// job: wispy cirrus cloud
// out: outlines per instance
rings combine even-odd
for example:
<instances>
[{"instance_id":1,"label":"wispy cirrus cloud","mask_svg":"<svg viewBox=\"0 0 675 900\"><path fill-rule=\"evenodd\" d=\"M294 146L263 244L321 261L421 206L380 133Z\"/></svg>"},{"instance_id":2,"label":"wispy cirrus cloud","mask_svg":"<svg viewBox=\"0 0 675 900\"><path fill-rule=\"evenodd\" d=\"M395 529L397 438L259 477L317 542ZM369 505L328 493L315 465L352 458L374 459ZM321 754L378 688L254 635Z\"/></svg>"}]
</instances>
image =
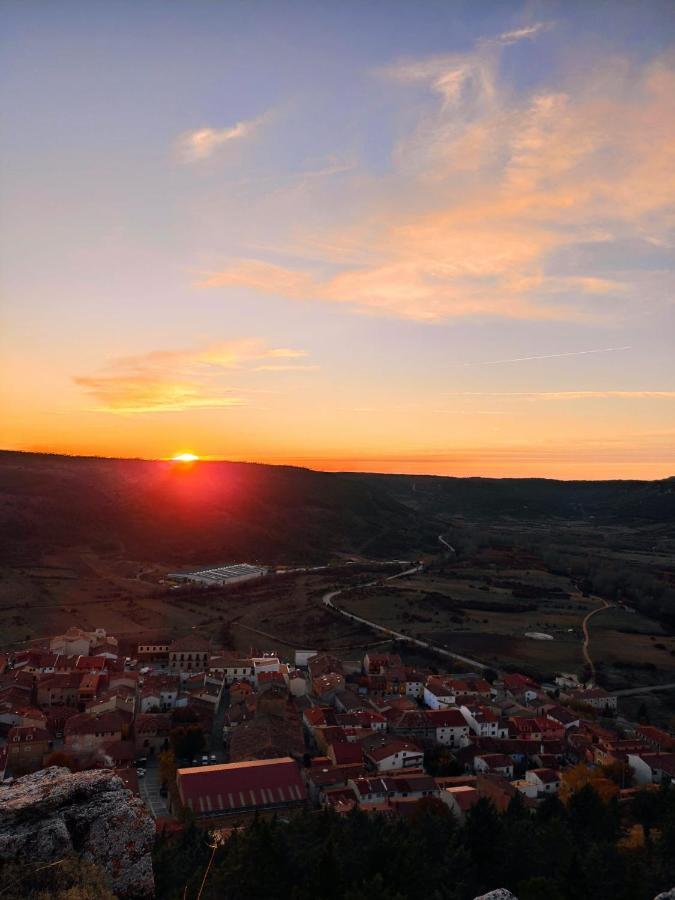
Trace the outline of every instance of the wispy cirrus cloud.
<instances>
[{"instance_id":1,"label":"wispy cirrus cloud","mask_svg":"<svg viewBox=\"0 0 675 900\"><path fill-rule=\"evenodd\" d=\"M484 39L483 43L495 43L503 45L510 45L522 40L531 39L537 36L537 35L554 27L555 22L538 22L531 25L508 31L501 34L494 38L488 38Z\"/></svg>"},{"instance_id":2,"label":"wispy cirrus cloud","mask_svg":"<svg viewBox=\"0 0 675 900\"><path fill-rule=\"evenodd\" d=\"M628 351L632 349L630 346L619 346L621 347L598 348L564 352L552 354L535 355L523 357L516 357L493 360L480 361L473 363L463 363L464 366L484 365L491 366L505 364L544 360L600 354Z\"/></svg>"},{"instance_id":3,"label":"wispy cirrus cloud","mask_svg":"<svg viewBox=\"0 0 675 900\"><path fill-rule=\"evenodd\" d=\"M175 149L178 159L185 163L195 163L209 158L217 151L233 141L237 141L251 136L265 120L267 116L263 115L253 119L239 122L230 127L218 128L206 127L184 132L177 139L175 143Z\"/></svg>"},{"instance_id":4,"label":"wispy cirrus cloud","mask_svg":"<svg viewBox=\"0 0 675 900\"><path fill-rule=\"evenodd\" d=\"M675 56L666 54L641 65L625 59L598 60L593 79L581 79L572 70L557 83L519 92L504 76L503 54L526 51L529 41L543 39L554 25L543 21L479 40L468 52L399 61L375 73L399 95L408 127L391 148L392 171L378 177L357 173L359 196L372 195L365 218L324 231L298 235L293 256L312 261L311 265L284 262L284 240L277 251L254 258L234 257L197 281L205 288L246 287L265 294L304 301L341 304L358 312L433 322L455 317L484 316L539 320L606 321L637 303L672 303L672 278L667 268L642 265L639 248L671 247L675 239ZM610 263L612 247L630 239L637 249L629 261L617 249ZM603 246L604 261L592 262L593 248Z\"/></svg>"},{"instance_id":5,"label":"wispy cirrus cloud","mask_svg":"<svg viewBox=\"0 0 675 900\"><path fill-rule=\"evenodd\" d=\"M142 355L113 359L102 374L75 376L73 380L94 400L98 411L128 414L182 411L188 409L224 408L247 405L247 394L260 392L239 387L235 390L220 383L223 375L239 372L269 372L313 370L318 366L305 366L290 362L307 356L306 351L282 347L271 347L257 338L214 343L201 348L153 351Z\"/></svg>"},{"instance_id":6,"label":"wispy cirrus cloud","mask_svg":"<svg viewBox=\"0 0 675 900\"><path fill-rule=\"evenodd\" d=\"M629 400L646 399L670 400L675 399L675 391L671 390L565 390L561 391L505 391L477 392L455 392L449 396L478 397L493 397L523 399L566 400L607 399L625 399Z\"/></svg>"}]
</instances>

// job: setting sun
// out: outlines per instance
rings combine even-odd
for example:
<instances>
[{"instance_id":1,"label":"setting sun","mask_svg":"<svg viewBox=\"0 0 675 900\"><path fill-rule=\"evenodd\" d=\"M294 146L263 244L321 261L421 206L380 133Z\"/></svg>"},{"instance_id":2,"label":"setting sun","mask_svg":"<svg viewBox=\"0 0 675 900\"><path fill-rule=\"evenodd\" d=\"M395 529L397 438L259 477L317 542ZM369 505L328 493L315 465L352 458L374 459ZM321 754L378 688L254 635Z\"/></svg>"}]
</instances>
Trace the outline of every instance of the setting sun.
<instances>
[{"instance_id":1,"label":"setting sun","mask_svg":"<svg viewBox=\"0 0 675 900\"><path fill-rule=\"evenodd\" d=\"M175 455L173 458L172 456L172 461L179 462L194 462L199 460L198 456L191 453L186 452Z\"/></svg>"}]
</instances>

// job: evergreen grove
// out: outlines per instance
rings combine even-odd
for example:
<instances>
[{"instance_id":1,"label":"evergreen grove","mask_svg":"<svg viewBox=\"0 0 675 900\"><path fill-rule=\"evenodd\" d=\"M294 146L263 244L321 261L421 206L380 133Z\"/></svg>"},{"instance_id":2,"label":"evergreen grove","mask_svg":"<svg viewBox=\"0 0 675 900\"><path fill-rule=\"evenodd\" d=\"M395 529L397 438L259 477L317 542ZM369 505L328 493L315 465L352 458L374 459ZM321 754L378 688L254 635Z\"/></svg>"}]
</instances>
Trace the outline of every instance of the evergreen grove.
<instances>
[{"instance_id":1,"label":"evergreen grove","mask_svg":"<svg viewBox=\"0 0 675 900\"><path fill-rule=\"evenodd\" d=\"M572 795L565 806L556 798L546 799L533 816L517 795L502 815L483 798L468 813L461 827L440 800L422 800L408 818L391 817L355 810L342 817L330 811L305 812L288 820L256 819L250 827L237 830L215 848L208 832L190 820L181 834L158 838L154 859L158 900L195 900L202 889L201 900L409 900L468 900L497 887L507 887L521 900L649 900L658 893L675 886L675 786L637 793L630 815L620 808L615 797L605 803L589 784Z\"/></svg>"}]
</instances>

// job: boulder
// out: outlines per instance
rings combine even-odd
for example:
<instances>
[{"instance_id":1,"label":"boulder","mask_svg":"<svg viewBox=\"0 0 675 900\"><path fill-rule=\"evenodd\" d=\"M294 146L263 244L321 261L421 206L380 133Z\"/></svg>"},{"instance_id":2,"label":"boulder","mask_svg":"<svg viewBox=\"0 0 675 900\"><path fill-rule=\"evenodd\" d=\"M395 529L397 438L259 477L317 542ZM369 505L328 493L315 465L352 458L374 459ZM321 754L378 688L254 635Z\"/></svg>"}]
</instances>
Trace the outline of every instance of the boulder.
<instances>
[{"instance_id":1,"label":"boulder","mask_svg":"<svg viewBox=\"0 0 675 900\"><path fill-rule=\"evenodd\" d=\"M499 888L478 897L474 898L474 900L518 900L509 890L503 888Z\"/></svg>"},{"instance_id":2,"label":"boulder","mask_svg":"<svg viewBox=\"0 0 675 900\"><path fill-rule=\"evenodd\" d=\"M155 894L151 854L155 835L154 821L139 798L135 797L111 770L93 770L72 774L67 768L50 767L0 786L0 860L49 862L69 853L80 854L84 860L95 863L106 872L112 889L119 898L150 898Z\"/></svg>"}]
</instances>

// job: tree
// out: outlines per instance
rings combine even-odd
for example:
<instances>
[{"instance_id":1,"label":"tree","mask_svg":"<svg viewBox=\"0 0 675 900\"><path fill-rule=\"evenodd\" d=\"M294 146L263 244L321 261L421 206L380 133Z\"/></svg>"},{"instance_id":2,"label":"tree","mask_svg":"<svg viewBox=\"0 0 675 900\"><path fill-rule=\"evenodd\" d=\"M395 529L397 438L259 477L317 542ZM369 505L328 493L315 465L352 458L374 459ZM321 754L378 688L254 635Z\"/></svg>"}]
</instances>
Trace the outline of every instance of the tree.
<instances>
[{"instance_id":1,"label":"tree","mask_svg":"<svg viewBox=\"0 0 675 900\"><path fill-rule=\"evenodd\" d=\"M643 831L646 847L651 850L651 829L659 822L661 814L661 799L656 791L643 789L637 792L633 798L631 805L631 812L637 823L641 825Z\"/></svg>"},{"instance_id":2,"label":"tree","mask_svg":"<svg viewBox=\"0 0 675 900\"><path fill-rule=\"evenodd\" d=\"M563 772L560 793L560 797L563 802L569 803L573 795L579 792L587 786L591 786L602 801L607 802L619 793L617 785L608 778L601 769L595 768L581 763Z\"/></svg>"},{"instance_id":3,"label":"tree","mask_svg":"<svg viewBox=\"0 0 675 900\"><path fill-rule=\"evenodd\" d=\"M220 629L220 641L223 647L227 648L231 648L235 646L231 622L224 622Z\"/></svg>"},{"instance_id":4,"label":"tree","mask_svg":"<svg viewBox=\"0 0 675 900\"><path fill-rule=\"evenodd\" d=\"M632 771L627 761L616 760L602 767L603 773L620 788L626 788L632 785L633 778Z\"/></svg>"},{"instance_id":5,"label":"tree","mask_svg":"<svg viewBox=\"0 0 675 900\"><path fill-rule=\"evenodd\" d=\"M560 888L555 881L549 878L541 876L535 876L519 883L517 893L519 900L565 900Z\"/></svg>"},{"instance_id":6,"label":"tree","mask_svg":"<svg viewBox=\"0 0 675 900\"><path fill-rule=\"evenodd\" d=\"M463 832L464 843L472 858L480 869L490 866L494 862L496 854L500 846L503 833L502 822L492 802L485 798L480 798L476 804L467 812Z\"/></svg>"},{"instance_id":7,"label":"tree","mask_svg":"<svg viewBox=\"0 0 675 900\"><path fill-rule=\"evenodd\" d=\"M171 744L177 757L192 758L201 752L205 746L205 738L203 730L199 725L193 724L181 725L173 729L170 736Z\"/></svg>"},{"instance_id":8,"label":"tree","mask_svg":"<svg viewBox=\"0 0 675 900\"><path fill-rule=\"evenodd\" d=\"M569 799L569 822L575 835L580 842L586 842L596 836L600 835L606 840L612 840L618 828L618 816L615 802L613 797L608 803L604 802L593 785L587 783L579 790L573 793Z\"/></svg>"},{"instance_id":9,"label":"tree","mask_svg":"<svg viewBox=\"0 0 675 900\"><path fill-rule=\"evenodd\" d=\"M382 874L378 873L360 886L346 892L344 896L344 900L405 900L404 895L388 889L385 885Z\"/></svg>"},{"instance_id":10,"label":"tree","mask_svg":"<svg viewBox=\"0 0 675 900\"><path fill-rule=\"evenodd\" d=\"M170 750L159 754L159 769L161 782L165 784L174 783L176 775L176 758L174 752Z\"/></svg>"}]
</instances>

